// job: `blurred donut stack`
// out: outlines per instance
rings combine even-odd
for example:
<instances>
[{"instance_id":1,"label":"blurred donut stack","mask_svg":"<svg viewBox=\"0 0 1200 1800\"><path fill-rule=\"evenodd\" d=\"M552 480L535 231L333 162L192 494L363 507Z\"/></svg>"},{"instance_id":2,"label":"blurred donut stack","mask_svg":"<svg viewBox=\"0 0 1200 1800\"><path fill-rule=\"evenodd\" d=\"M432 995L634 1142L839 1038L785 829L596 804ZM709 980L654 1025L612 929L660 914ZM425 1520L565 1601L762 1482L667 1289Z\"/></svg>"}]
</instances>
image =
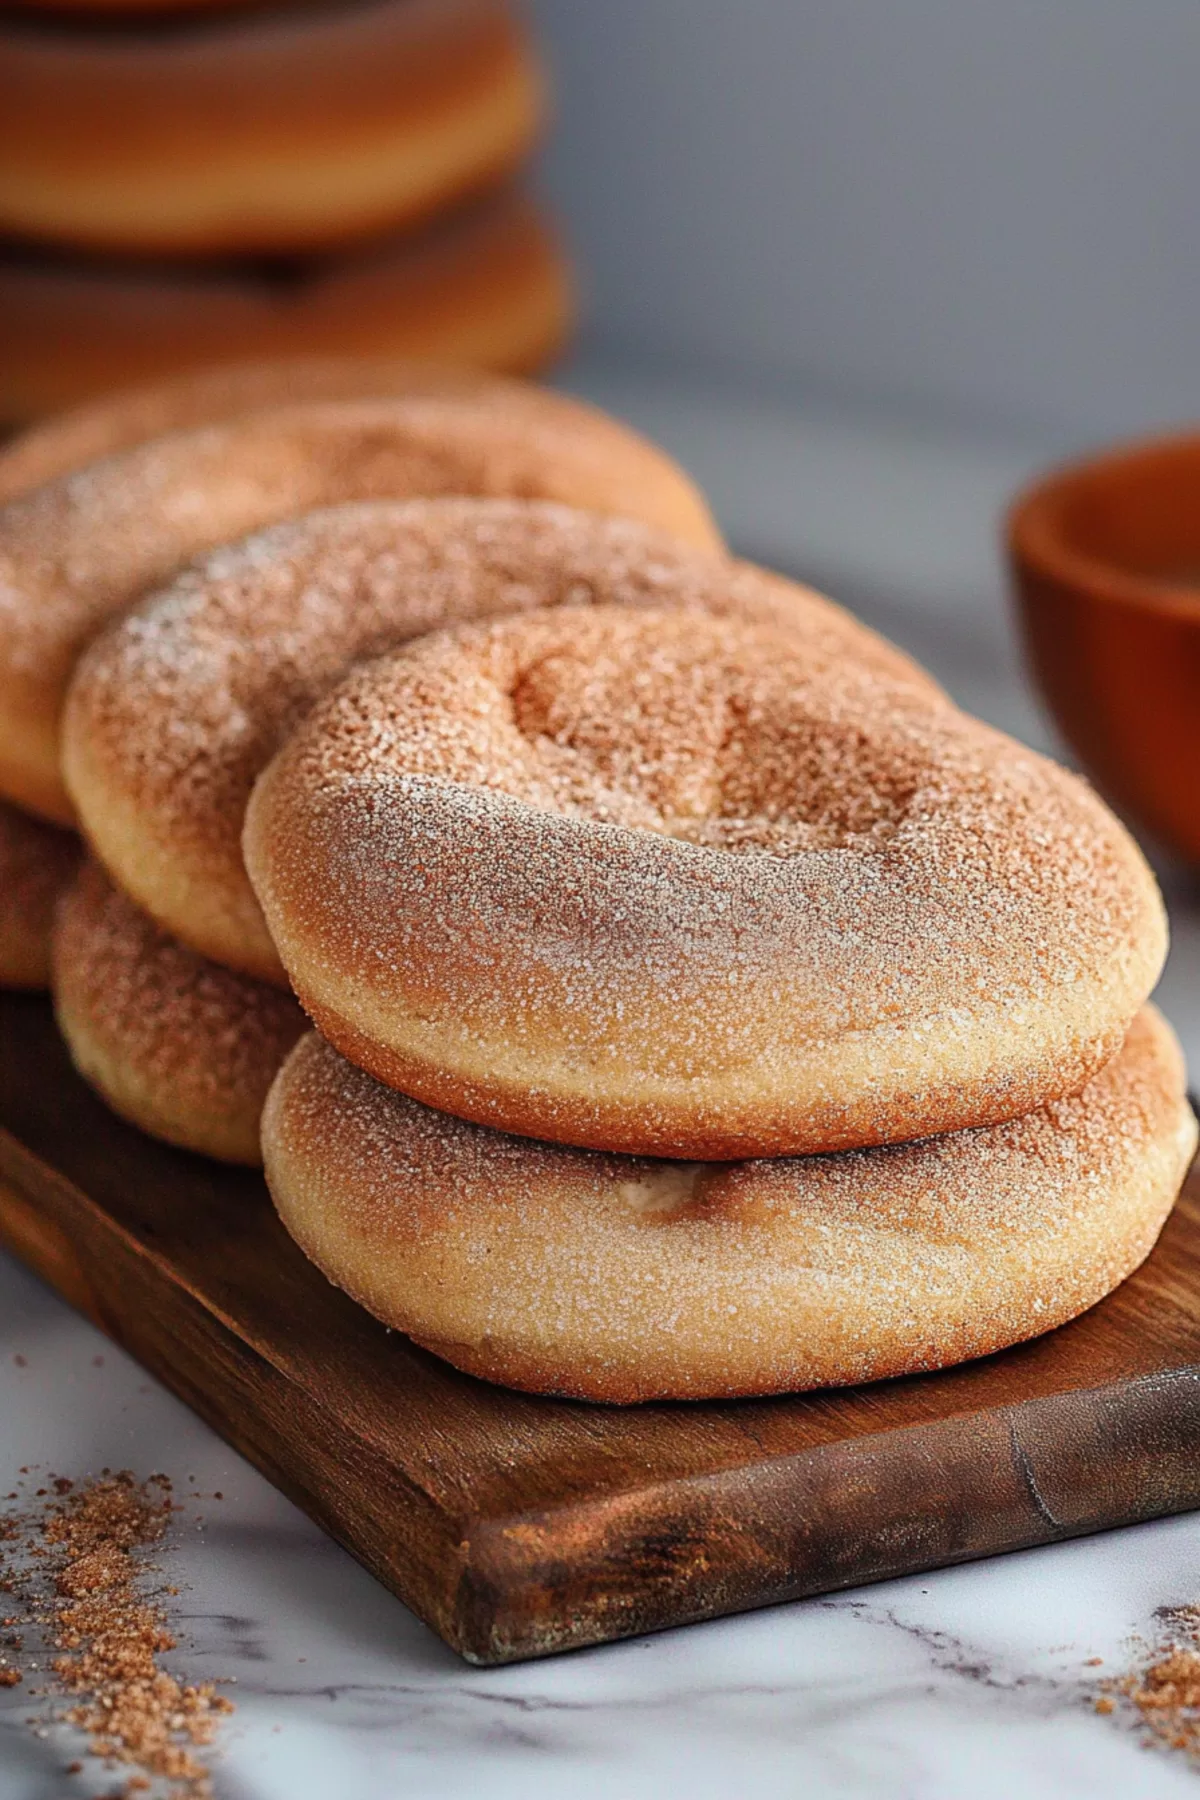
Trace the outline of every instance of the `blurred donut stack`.
<instances>
[{"instance_id":1,"label":"blurred donut stack","mask_svg":"<svg viewBox=\"0 0 1200 1800\"><path fill-rule=\"evenodd\" d=\"M538 367L561 345L571 310L567 274L552 232L517 180L544 117L543 79L524 25L503 0L102 0L27 0L0 23L0 422L15 423L115 387L218 361L264 355L400 355L509 371Z\"/></svg>"}]
</instances>

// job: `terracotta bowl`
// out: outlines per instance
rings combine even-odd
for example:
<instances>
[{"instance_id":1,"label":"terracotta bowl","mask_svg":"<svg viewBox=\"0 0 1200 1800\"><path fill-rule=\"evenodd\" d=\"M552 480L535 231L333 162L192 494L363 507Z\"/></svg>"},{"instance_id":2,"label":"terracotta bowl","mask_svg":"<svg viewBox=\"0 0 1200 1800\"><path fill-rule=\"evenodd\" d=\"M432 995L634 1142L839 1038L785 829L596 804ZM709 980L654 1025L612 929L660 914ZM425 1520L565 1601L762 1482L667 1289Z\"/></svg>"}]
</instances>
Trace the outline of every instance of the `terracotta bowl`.
<instances>
[{"instance_id":1,"label":"terracotta bowl","mask_svg":"<svg viewBox=\"0 0 1200 1800\"><path fill-rule=\"evenodd\" d=\"M1147 442L1054 472L1020 496L1008 517L1008 539L1025 641L1033 672L1068 742L1100 789L1125 813L1191 862L1200 862L1200 435Z\"/></svg>"}]
</instances>

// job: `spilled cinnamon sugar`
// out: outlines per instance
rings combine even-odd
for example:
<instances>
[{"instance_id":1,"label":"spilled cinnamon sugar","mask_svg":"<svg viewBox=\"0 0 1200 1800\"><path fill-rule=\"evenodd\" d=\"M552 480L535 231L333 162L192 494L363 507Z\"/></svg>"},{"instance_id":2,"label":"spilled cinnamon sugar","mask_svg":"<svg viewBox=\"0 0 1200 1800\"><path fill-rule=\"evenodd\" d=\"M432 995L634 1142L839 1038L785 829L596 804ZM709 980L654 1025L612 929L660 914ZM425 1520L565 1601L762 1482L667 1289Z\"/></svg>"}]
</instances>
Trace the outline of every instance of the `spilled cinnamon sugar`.
<instances>
[{"instance_id":1,"label":"spilled cinnamon sugar","mask_svg":"<svg viewBox=\"0 0 1200 1800\"><path fill-rule=\"evenodd\" d=\"M212 1781L200 1751L213 1742L220 1717L234 1708L211 1684L185 1684L163 1667L160 1658L175 1647L151 1554L165 1539L173 1511L170 1480L161 1474L139 1482L129 1471L102 1475L77 1484L61 1476L36 1491L33 1502L0 1518L0 1594L7 1602L0 1630L0 1687L15 1687L32 1672L52 1678L50 1687L33 1691L51 1699L50 1711L29 1721L41 1737L52 1722L65 1723L84 1735L89 1754L111 1768L128 1769L121 1796L157 1791L167 1800L212 1800ZM37 1656L21 1663L29 1628L51 1652L48 1664Z\"/></svg>"},{"instance_id":2,"label":"spilled cinnamon sugar","mask_svg":"<svg viewBox=\"0 0 1200 1800\"><path fill-rule=\"evenodd\" d=\"M1146 1649L1134 1670L1105 1682L1094 1708L1101 1714L1114 1714L1123 1700L1132 1709L1146 1746L1172 1750L1200 1760L1200 1605L1169 1609L1164 1615L1169 1630L1166 1640Z\"/></svg>"}]
</instances>

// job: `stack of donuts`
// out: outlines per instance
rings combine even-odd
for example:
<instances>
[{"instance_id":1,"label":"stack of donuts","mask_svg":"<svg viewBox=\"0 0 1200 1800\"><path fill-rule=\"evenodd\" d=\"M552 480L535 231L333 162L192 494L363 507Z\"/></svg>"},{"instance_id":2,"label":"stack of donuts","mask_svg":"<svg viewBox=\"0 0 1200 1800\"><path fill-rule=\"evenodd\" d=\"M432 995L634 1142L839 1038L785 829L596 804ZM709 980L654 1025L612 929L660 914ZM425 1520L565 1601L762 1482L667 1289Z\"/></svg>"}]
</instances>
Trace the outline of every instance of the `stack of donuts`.
<instances>
[{"instance_id":1,"label":"stack of donuts","mask_svg":"<svg viewBox=\"0 0 1200 1800\"><path fill-rule=\"evenodd\" d=\"M1038 1335L1095 1304L1147 1256L1177 1195L1197 1140L1177 1042L1147 1000L1166 952L1165 916L1151 873L1124 829L1080 780L961 712L919 666L819 594L726 554L702 497L670 458L598 411L516 382L384 362L219 369L88 408L27 433L0 463L0 841L4 979L34 984L50 966L57 1016L77 1067L125 1118L186 1149L264 1166L283 1225L323 1273L389 1325L471 1374L531 1391L613 1402L776 1393L935 1369Z\"/></svg>"},{"instance_id":2,"label":"stack of donuts","mask_svg":"<svg viewBox=\"0 0 1200 1800\"><path fill-rule=\"evenodd\" d=\"M126 384L225 359L302 354L404 355L505 370L536 368L562 343L570 308L567 275L552 231L516 184L544 114L543 79L525 27L508 0L19 0L0 25L0 423L15 423Z\"/></svg>"}]
</instances>

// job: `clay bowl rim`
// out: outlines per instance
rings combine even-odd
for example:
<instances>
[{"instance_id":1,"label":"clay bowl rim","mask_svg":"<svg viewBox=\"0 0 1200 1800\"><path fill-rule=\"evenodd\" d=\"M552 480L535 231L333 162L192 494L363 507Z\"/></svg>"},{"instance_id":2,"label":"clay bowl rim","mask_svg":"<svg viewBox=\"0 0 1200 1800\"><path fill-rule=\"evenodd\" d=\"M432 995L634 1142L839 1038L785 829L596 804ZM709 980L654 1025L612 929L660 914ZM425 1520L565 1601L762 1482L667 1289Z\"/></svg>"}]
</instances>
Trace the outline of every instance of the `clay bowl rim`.
<instances>
[{"instance_id":1,"label":"clay bowl rim","mask_svg":"<svg viewBox=\"0 0 1200 1800\"><path fill-rule=\"evenodd\" d=\"M1023 489L1009 506L1005 521L1005 538L1017 570L1030 569L1097 601L1175 616L1200 625L1200 592L1195 585L1176 585L1167 579L1142 574L1079 548L1060 529L1060 508L1072 491L1084 485L1119 484L1147 462L1180 459L1195 462L1200 495L1200 429L1145 437L1109 450L1061 464ZM1028 605L1032 597L1025 593L1022 600Z\"/></svg>"}]
</instances>

